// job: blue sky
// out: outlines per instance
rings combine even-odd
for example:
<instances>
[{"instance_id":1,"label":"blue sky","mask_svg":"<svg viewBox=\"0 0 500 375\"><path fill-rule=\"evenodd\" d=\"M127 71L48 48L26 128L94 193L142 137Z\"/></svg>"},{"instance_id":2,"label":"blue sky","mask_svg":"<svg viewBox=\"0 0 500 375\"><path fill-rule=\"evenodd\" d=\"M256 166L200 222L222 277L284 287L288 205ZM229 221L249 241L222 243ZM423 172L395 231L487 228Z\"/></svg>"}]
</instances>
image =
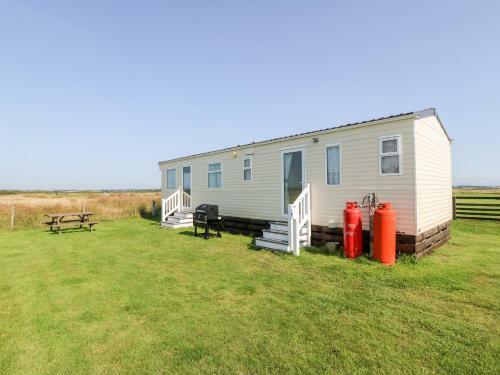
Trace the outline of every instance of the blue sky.
<instances>
[{"instance_id":1,"label":"blue sky","mask_svg":"<svg viewBox=\"0 0 500 375\"><path fill-rule=\"evenodd\" d=\"M453 151L454 184L500 184L500 124L497 110L500 106L500 1L175 1L46 1L0 0L0 189L159 188L158 161L202 151L435 106L454 140Z\"/></svg>"}]
</instances>

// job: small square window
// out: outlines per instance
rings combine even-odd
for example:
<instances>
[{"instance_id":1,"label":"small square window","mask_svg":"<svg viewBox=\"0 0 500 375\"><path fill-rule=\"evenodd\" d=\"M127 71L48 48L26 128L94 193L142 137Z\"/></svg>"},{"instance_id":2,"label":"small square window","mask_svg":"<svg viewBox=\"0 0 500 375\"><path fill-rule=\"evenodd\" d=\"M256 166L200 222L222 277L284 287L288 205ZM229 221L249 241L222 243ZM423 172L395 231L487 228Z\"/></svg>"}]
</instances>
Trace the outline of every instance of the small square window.
<instances>
[{"instance_id":1,"label":"small square window","mask_svg":"<svg viewBox=\"0 0 500 375\"><path fill-rule=\"evenodd\" d=\"M398 152L397 141L396 139L392 139L388 140L383 140L382 143L382 153L397 152Z\"/></svg>"},{"instance_id":2,"label":"small square window","mask_svg":"<svg viewBox=\"0 0 500 375\"><path fill-rule=\"evenodd\" d=\"M401 175L401 155L400 136L392 136L390 137L385 137L380 139L380 159L379 163L380 167L380 175L384 176L393 175Z\"/></svg>"},{"instance_id":3,"label":"small square window","mask_svg":"<svg viewBox=\"0 0 500 375\"><path fill-rule=\"evenodd\" d=\"M381 170L382 174L399 174L399 156L395 155L393 156L382 156L381 161Z\"/></svg>"}]
</instances>

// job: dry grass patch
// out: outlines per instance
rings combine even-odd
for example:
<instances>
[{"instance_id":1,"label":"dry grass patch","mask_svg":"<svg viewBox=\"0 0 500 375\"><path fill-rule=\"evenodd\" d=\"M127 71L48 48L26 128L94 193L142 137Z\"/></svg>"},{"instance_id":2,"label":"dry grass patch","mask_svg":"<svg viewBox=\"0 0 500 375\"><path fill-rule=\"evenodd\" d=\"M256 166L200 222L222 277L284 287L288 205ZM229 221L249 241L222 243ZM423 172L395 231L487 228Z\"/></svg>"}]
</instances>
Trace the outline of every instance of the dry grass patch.
<instances>
[{"instance_id":1,"label":"dry grass patch","mask_svg":"<svg viewBox=\"0 0 500 375\"><path fill-rule=\"evenodd\" d=\"M45 213L78 212L84 210L95 213L96 220L105 220L125 218L151 214L152 200L156 201L158 209L160 206L161 194L157 192L135 192L133 193L25 193L0 195L0 231L10 230L12 206L15 206L16 213L15 218L15 229L31 229L45 227L42 223L46 220Z\"/></svg>"}]
</instances>

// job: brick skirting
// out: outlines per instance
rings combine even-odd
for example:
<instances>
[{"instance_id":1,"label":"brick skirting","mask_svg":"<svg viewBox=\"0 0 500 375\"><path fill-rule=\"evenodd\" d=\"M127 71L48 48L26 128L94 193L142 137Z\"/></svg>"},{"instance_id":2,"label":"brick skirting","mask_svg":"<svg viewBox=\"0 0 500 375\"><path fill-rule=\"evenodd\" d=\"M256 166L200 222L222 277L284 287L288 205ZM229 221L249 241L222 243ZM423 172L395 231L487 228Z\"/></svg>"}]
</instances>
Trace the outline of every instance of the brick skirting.
<instances>
[{"instance_id":1,"label":"brick skirting","mask_svg":"<svg viewBox=\"0 0 500 375\"><path fill-rule=\"evenodd\" d=\"M396 248L398 253L413 254L419 257L429 254L438 247L449 241L451 237L451 220L417 235L397 234L396 239ZM222 216L223 220L222 226L222 230L231 233L249 235L253 237L258 237L262 236L262 229L268 229L270 221L264 220L246 218L227 216ZM331 228L327 226L311 225L311 241L313 246L320 246L330 242L343 242L343 228ZM369 251L369 231L363 231L364 249L365 253Z\"/></svg>"},{"instance_id":2,"label":"brick skirting","mask_svg":"<svg viewBox=\"0 0 500 375\"><path fill-rule=\"evenodd\" d=\"M451 220L439 225L416 236L398 233L396 236L396 249L398 253L414 254L418 257L431 253L433 250L447 242L451 237ZM327 242L343 242L343 228L330 228L326 226L312 225L312 242L313 246L319 246L323 245ZM363 231L364 251L369 252L369 231Z\"/></svg>"},{"instance_id":3,"label":"brick skirting","mask_svg":"<svg viewBox=\"0 0 500 375\"><path fill-rule=\"evenodd\" d=\"M255 219L236 217L226 216L222 216L222 230L230 233L248 235L254 237L258 237L262 236L262 230L270 228L270 221Z\"/></svg>"}]
</instances>

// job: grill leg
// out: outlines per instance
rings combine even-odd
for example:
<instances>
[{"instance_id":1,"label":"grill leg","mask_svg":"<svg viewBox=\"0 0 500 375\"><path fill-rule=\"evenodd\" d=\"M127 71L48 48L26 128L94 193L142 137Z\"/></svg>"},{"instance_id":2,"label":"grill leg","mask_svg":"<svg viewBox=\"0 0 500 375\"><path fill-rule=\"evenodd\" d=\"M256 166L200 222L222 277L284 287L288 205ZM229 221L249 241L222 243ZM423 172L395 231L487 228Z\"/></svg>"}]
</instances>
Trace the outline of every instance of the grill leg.
<instances>
[{"instance_id":1,"label":"grill leg","mask_svg":"<svg viewBox=\"0 0 500 375\"><path fill-rule=\"evenodd\" d=\"M197 226L195 222L194 229L194 234L196 238L197 235Z\"/></svg>"},{"instance_id":2,"label":"grill leg","mask_svg":"<svg viewBox=\"0 0 500 375\"><path fill-rule=\"evenodd\" d=\"M205 233L204 237L205 239L209 239L209 226L207 221L207 224L205 226Z\"/></svg>"}]
</instances>

